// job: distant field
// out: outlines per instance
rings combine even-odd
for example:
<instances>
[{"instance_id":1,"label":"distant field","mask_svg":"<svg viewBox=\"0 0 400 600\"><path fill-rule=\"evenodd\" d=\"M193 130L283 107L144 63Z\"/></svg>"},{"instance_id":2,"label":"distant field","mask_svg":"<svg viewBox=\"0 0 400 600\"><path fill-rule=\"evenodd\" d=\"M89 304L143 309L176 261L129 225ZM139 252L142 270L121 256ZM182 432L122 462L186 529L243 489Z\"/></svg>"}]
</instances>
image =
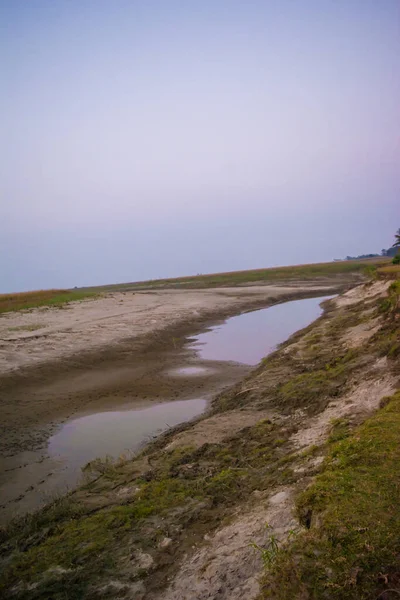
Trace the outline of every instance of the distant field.
<instances>
[{"instance_id":1,"label":"distant field","mask_svg":"<svg viewBox=\"0 0 400 600\"><path fill-rule=\"evenodd\" d=\"M191 276L98 286L75 289L60 289L42 290L20 293L0 294L0 313L43 306L61 306L72 301L93 297L104 292L145 290L154 289L200 289L216 287L239 286L241 285L283 281L306 281L321 277L330 277L343 274L358 273L372 274L378 267L378 272L385 276L393 277L394 273L399 268L390 264L390 259L383 258L351 261L332 262L250 270Z\"/></svg>"},{"instance_id":2,"label":"distant field","mask_svg":"<svg viewBox=\"0 0 400 600\"><path fill-rule=\"evenodd\" d=\"M43 306L60 306L71 301L78 300L95 295L95 292L80 290L68 290L52 289L50 290L42 290L10 294L0 294L0 313Z\"/></svg>"},{"instance_id":3,"label":"distant field","mask_svg":"<svg viewBox=\"0 0 400 600\"><path fill-rule=\"evenodd\" d=\"M343 261L290 266L209 274L166 279L161 279L127 283L107 285L89 288L79 288L83 290L98 291L126 291L144 289L166 288L195 289L224 286L230 286L270 282L281 280L309 280L319 277L328 277L342 274L366 272L377 267L389 264L390 258L377 258L352 261Z\"/></svg>"}]
</instances>

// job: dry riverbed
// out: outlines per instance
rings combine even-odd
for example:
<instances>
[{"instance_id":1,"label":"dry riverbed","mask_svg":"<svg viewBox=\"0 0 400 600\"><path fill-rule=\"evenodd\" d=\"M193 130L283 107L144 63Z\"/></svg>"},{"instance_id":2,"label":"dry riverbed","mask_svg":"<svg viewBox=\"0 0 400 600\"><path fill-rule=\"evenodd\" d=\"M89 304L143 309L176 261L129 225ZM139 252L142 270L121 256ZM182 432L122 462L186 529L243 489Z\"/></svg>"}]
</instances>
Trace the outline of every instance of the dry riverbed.
<instances>
[{"instance_id":1,"label":"dry riverbed","mask_svg":"<svg viewBox=\"0 0 400 600\"><path fill-rule=\"evenodd\" d=\"M68 304L63 307L44 307L0 315L0 521L4 523L14 516L36 508L75 483L77 478L66 478L64 465L48 453L49 438L59 429L61 424L83 416L101 412L149 407L161 402L194 399L210 400L215 393L243 378L251 369L247 365L223 361L202 361L188 346L188 337L203 330L216 321L241 312L274 304L287 300L332 294L349 285L349 279L337 278L303 284L256 286L189 291L121 292ZM204 370L194 378L189 371L194 366ZM184 368L178 376L176 370Z\"/></svg>"}]
</instances>

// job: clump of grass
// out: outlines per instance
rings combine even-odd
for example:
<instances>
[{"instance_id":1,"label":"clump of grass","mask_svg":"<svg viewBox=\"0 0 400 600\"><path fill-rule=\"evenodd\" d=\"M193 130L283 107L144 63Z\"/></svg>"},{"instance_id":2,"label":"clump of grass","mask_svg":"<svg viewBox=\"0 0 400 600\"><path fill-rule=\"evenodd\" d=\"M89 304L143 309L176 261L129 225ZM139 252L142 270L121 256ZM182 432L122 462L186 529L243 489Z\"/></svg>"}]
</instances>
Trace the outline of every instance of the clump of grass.
<instances>
[{"instance_id":1,"label":"clump of grass","mask_svg":"<svg viewBox=\"0 0 400 600\"><path fill-rule=\"evenodd\" d=\"M128 457L122 453L117 459L108 455L104 457L95 459L86 464L82 469L82 472L89 476L89 479L96 477L102 476L106 479L110 479L112 480L120 476L120 467L124 465L128 461Z\"/></svg>"},{"instance_id":2,"label":"clump of grass","mask_svg":"<svg viewBox=\"0 0 400 600\"><path fill-rule=\"evenodd\" d=\"M346 438L334 444L329 453L322 472L311 486L299 496L297 503L298 513L302 521L312 527L302 533L278 556L264 582L264 597L280 600L291 598L354 600L375 598L386 589L392 587L398 588L400 579L400 513L398 509L400 498L400 471L398 467L400 460L400 393L396 393L388 404Z\"/></svg>"},{"instance_id":3,"label":"clump of grass","mask_svg":"<svg viewBox=\"0 0 400 600\"><path fill-rule=\"evenodd\" d=\"M334 443L344 439L349 436L350 432L350 427L348 419L338 418L331 421L331 430L328 439L328 443Z\"/></svg>"},{"instance_id":4,"label":"clump of grass","mask_svg":"<svg viewBox=\"0 0 400 600\"><path fill-rule=\"evenodd\" d=\"M276 560L280 553L283 549L283 545L282 545L274 534L269 533L268 538L266 543L262 546L253 542L250 544L254 549L260 553L263 564L265 568L270 568ZM267 523L265 528L269 531L271 528L269 524ZM289 533L289 538L295 533L291 530Z\"/></svg>"},{"instance_id":5,"label":"clump of grass","mask_svg":"<svg viewBox=\"0 0 400 600\"><path fill-rule=\"evenodd\" d=\"M10 294L0 294L0 313L15 311L43 306L61 306L69 302L95 296L97 294L93 291L79 290L72 290L53 289L49 290L42 290Z\"/></svg>"},{"instance_id":6,"label":"clump of grass","mask_svg":"<svg viewBox=\"0 0 400 600\"><path fill-rule=\"evenodd\" d=\"M394 281L389 287L387 296L381 300L379 310L380 308L380 312L386 314L390 316L395 316L398 312L400 308L400 280L398 281Z\"/></svg>"}]
</instances>

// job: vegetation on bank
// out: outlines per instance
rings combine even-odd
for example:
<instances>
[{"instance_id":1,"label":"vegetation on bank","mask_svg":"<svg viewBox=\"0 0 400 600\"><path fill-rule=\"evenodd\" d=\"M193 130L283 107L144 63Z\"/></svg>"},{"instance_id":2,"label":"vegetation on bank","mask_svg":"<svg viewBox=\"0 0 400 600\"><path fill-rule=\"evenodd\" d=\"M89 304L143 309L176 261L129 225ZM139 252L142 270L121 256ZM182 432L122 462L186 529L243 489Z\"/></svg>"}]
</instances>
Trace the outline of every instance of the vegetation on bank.
<instances>
[{"instance_id":1,"label":"vegetation on bank","mask_svg":"<svg viewBox=\"0 0 400 600\"><path fill-rule=\"evenodd\" d=\"M400 392L387 400L387 405L350 434L344 427L339 437L345 437L332 445L321 472L310 487L297 497L297 509L300 520L306 528L301 534L291 539L287 547L279 552L264 581L263 597L279 600L300 599L373 600L386 590L395 588L400 593L400 400Z\"/></svg>"},{"instance_id":2,"label":"vegetation on bank","mask_svg":"<svg viewBox=\"0 0 400 600\"><path fill-rule=\"evenodd\" d=\"M56 306L60 307L71 301L81 300L86 298L95 296L95 292L84 290L70 290L53 289L49 290L44 290L7 294L0 294L0 313L2 313L45 306Z\"/></svg>"},{"instance_id":3,"label":"vegetation on bank","mask_svg":"<svg viewBox=\"0 0 400 600\"><path fill-rule=\"evenodd\" d=\"M277 551L265 575L262 597L283 600L290 598L305 600L372 600L379 598L388 600L400 594L400 391L381 401L382 408L360 426L352 430L344 420L336 422L328 442L329 449L321 471L310 486L298 495L296 503L298 517L305 529ZM384 319L383 325L373 342L379 354L388 357L397 373L400 354L400 281L396 280L390 285L387 296L378 302L378 312Z\"/></svg>"},{"instance_id":4,"label":"vegetation on bank","mask_svg":"<svg viewBox=\"0 0 400 600\"><path fill-rule=\"evenodd\" d=\"M400 264L393 264L382 267L380 267L375 271L377 271L377 275L381 278L395 279L399 279L400 277Z\"/></svg>"}]
</instances>

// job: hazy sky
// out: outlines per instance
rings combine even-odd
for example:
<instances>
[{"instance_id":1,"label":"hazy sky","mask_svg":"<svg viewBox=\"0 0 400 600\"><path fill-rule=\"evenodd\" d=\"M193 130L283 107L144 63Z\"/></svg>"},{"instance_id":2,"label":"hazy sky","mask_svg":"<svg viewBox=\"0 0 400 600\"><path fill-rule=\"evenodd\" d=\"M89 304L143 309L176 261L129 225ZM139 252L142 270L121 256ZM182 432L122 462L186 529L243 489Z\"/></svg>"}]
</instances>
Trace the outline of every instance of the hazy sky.
<instances>
[{"instance_id":1,"label":"hazy sky","mask_svg":"<svg viewBox=\"0 0 400 600\"><path fill-rule=\"evenodd\" d=\"M400 223L399 133L400 129L400 1L393 0L0 0L0 43L2 91L0 101L2 128L0 155L0 291L86 285L324 260L388 248Z\"/></svg>"}]
</instances>

